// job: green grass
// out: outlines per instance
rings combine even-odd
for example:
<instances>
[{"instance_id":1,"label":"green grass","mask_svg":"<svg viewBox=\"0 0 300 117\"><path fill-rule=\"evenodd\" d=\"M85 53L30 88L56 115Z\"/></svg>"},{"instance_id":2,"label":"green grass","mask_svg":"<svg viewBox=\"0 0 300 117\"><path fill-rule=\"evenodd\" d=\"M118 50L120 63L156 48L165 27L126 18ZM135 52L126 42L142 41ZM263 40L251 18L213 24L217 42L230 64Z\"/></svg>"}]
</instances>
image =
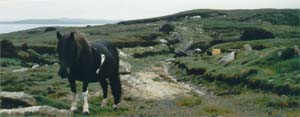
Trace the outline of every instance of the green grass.
<instances>
[{"instance_id":1,"label":"green grass","mask_svg":"<svg viewBox=\"0 0 300 117\"><path fill-rule=\"evenodd\" d=\"M67 101L61 101L53 99L48 97L42 96L36 96L35 98L37 102L37 105L46 105L61 109L69 109L69 105L71 104L67 103L65 102Z\"/></svg>"},{"instance_id":2,"label":"green grass","mask_svg":"<svg viewBox=\"0 0 300 117\"><path fill-rule=\"evenodd\" d=\"M215 45L211 47L210 47L209 51L210 50L214 48L218 48L223 50L221 51L228 51L228 49L241 49L243 45L248 44L254 48L267 48L283 46L287 46L291 47L295 45L300 45L299 39L268 39L266 40L262 40L244 41L237 41L224 43Z\"/></svg>"},{"instance_id":3,"label":"green grass","mask_svg":"<svg viewBox=\"0 0 300 117\"><path fill-rule=\"evenodd\" d=\"M180 98L179 96L177 100L176 98L177 102L176 100L176 105L181 106L185 106L189 107L199 105L202 103L202 99L200 97L192 96L180 96Z\"/></svg>"},{"instance_id":4,"label":"green grass","mask_svg":"<svg viewBox=\"0 0 300 117\"><path fill-rule=\"evenodd\" d=\"M196 48L201 48L204 52L208 48L208 52L213 48L218 48L222 49L223 54L218 56L194 55L187 57L176 58L176 64L181 64L185 65L183 70L173 66L170 71L177 75L179 80L198 85L203 85L229 103L207 103L204 98L182 96L173 101L180 108L199 108L199 115L223 116L235 114L246 108L244 111L251 113L266 113L272 110L271 115L288 116L295 116L299 111L299 98L297 97L300 89L299 57L281 57L280 53L284 53L295 45L300 46L299 36L300 32L297 18L299 19L299 9L270 9L248 10L211 10L205 9L201 10L193 10L162 17L125 22L118 24L112 24L99 26L85 27L55 27L62 32L67 32L78 30L84 33L90 42L102 39L110 40L125 52L138 58L130 57L124 59L132 65L132 73L147 69L150 66L157 65L161 65L161 61L175 55L169 53L169 48L160 44L158 39L167 39L171 36L157 32L161 26L167 22L175 25L175 30L182 39L180 43L173 44L176 49L184 49L187 43L193 42L191 49ZM65 99L68 95L70 91L68 82L62 80L57 76L58 65L53 63L57 62L56 49L57 40L55 35L55 31L44 32L46 27L42 27L33 29L5 34L0 34L0 40L7 39L11 40L18 48L18 57L12 58L1 58L1 69L0 73L1 77L1 91L23 91L32 95L37 99L39 105L48 105L60 108L68 109L70 105L70 100ZM140 110L148 111L147 105L155 104L152 101L144 102L141 100L136 101L136 97L128 97L123 100L131 106L121 108L116 112L111 108L112 100L109 100L109 106L104 108L99 107L102 99L101 96L95 96L90 101L90 106L91 116L112 116L131 115ZM239 38L242 31L249 28L262 28L273 33L276 38L266 40L240 41ZM250 52L238 52L235 60L231 63L227 65L217 63L217 61L231 49L239 49L245 44L250 44L254 50ZM29 68L29 70L21 73L12 73L11 71L23 67ZM92 93L100 89L99 84L95 85L91 84L89 88ZM201 15L202 19L185 19L185 16L194 16ZM27 43L30 49L25 51L20 48L23 43ZM30 69L36 62L49 65L42 65L35 69ZM227 104L232 102L243 109L237 109ZM74 116L82 116L80 107ZM79 91L80 91L82 84L77 82ZM221 43L218 44L210 43L217 40ZM257 108L252 111L248 108ZM153 79L159 81L162 79Z\"/></svg>"},{"instance_id":5,"label":"green grass","mask_svg":"<svg viewBox=\"0 0 300 117\"><path fill-rule=\"evenodd\" d=\"M223 115L229 114L233 112L227 108L223 108L217 105L211 104L208 105L203 108L203 110L199 111L199 114L206 114L214 116Z\"/></svg>"},{"instance_id":6,"label":"green grass","mask_svg":"<svg viewBox=\"0 0 300 117\"><path fill-rule=\"evenodd\" d=\"M277 53L283 52L289 48L284 47L280 47L274 48L275 47L257 51L253 51L249 53L241 51L237 55L234 61L227 65L219 64L218 61L222 56L199 56L185 57L177 58L176 64L178 67L184 65L184 69L188 75L201 75L207 80L212 81L216 80L225 81L231 84L238 84L240 83L248 85L253 88L257 88L274 92L287 94L294 94L298 95L300 88L299 82L300 80L299 69L299 58L295 57L284 59ZM202 75L198 73L203 72ZM197 82L196 80L192 82Z\"/></svg>"},{"instance_id":7,"label":"green grass","mask_svg":"<svg viewBox=\"0 0 300 117\"><path fill-rule=\"evenodd\" d=\"M16 65L21 65L22 64L22 60L21 59L11 58L1 58L0 63L0 64L2 67Z\"/></svg>"},{"instance_id":8,"label":"green grass","mask_svg":"<svg viewBox=\"0 0 300 117\"><path fill-rule=\"evenodd\" d=\"M129 25L131 26L125 25L127 26L119 25L105 25L89 27L56 27L58 31L65 33L76 30L83 32L89 41L93 41L101 39L109 40L121 47L125 46L137 46L133 44L143 44L154 43L151 41L145 40L144 41L143 36L147 36L153 33L157 33L155 29L159 29L159 25L145 25L139 24L141 25ZM51 47L56 46L57 40L55 32L57 31L43 32L45 28L46 27L42 27L40 28L36 28L24 31L12 32L13 33L4 34L0 35L0 40L7 39L11 40L16 46L21 46L21 44L26 43L31 47L44 48L49 47L51 50ZM34 33L29 33L31 32L36 32ZM141 37L141 34L145 34L143 35Z\"/></svg>"}]
</instances>

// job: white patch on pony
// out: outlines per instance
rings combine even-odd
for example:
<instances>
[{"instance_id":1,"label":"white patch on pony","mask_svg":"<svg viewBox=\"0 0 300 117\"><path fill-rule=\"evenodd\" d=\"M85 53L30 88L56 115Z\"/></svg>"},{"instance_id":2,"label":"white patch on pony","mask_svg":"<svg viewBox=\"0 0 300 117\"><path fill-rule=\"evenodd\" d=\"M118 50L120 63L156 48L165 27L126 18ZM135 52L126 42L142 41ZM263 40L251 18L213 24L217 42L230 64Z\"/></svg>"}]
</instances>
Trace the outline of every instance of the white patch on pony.
<instances>
[{"instance_id":1,"label":"white patch on pony","mask_svg":"<svg viewBox=\"0 0 300 117\"><path fill-rule=\"evenodd\" d=\"M84 104L83 105L83 113L89 113L89 109L88 98L88 89L87 91L82 93L83 97Z\"/></svg>"},{"instance_id":2,"label":"white patch on pony","mask_svg":"<svg viewBox=\"0 0 300 117\"><path fill-rule=\"evenodd\" d=\"M72 101L70 110L72 111L76 111L77 109L78 95L76 93L72 92L71 96L72 94Z\"/></svg>"},{"instance_id":3,"label":"white patch on pony","mask_svg":"<svg viewBox=\"0 0 300 117\"><path fill-rule=\"evenodd\" d=\"M105 107L107 104L108 100L109 99L105 98L102 100L101 107Z\"/></svg>"},{"instance_id":4,"label":"white patch on pony","mask_svg":"<svg viewBox=\"0 0 300 117\"><path fill-rule=\"evenodd\" d=\"M103 54L101 54L101 62L99 67L96 71L96 74L99 74L101 68L105 60L105 55Z\"/></svg>"}]
</instances>

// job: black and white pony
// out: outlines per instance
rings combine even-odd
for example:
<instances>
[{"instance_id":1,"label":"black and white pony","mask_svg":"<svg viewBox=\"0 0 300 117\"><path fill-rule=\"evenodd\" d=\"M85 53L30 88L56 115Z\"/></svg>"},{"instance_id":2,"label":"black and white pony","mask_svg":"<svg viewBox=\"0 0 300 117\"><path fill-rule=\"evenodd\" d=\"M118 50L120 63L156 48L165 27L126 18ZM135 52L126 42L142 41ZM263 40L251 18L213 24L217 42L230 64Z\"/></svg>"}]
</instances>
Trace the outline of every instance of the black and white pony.
<instances>
[{"instance_id":1,"label":"black and white pony","mask_svg":"<svg viewBox=\"0 0 300 117\"><path fill-rule=\"evenodd\" d=\"M115 46L111 43L107 41L98 41L90 43L86 40L83 34L78 31L74 31L74 32L63 34L59 32L56 33L58 39L57 48L57 53L58 51L60 69L59 69L58 73L61 78L68 78L70 85L72 93L72 99L71 110L73 111L77 110L77 102L78 98L76 88L76 81L80 81L83 83L82 92L84 102L83 107L83 113L89 113L88 98L88 90L87 90L89 82L100 82L101 86L103 90L103 98L101 106L105 106L107 102L108 79L111 86L112 93L114 98L114 104L113 106L116 110L117 105L120 101L122 92L120 79L119 72L119 59L118 52Z\"/></svg>"}]
</instances>

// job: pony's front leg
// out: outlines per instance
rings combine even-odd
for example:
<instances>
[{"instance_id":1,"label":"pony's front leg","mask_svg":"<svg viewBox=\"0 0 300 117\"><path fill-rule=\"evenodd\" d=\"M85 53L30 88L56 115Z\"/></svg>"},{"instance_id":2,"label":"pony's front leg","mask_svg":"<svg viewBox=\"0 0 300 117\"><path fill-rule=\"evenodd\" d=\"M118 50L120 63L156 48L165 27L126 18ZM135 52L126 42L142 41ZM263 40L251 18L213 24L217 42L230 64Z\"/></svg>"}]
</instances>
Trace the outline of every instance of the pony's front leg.
<instances>
[{"instance_id":1,"label":"pony's front leg","mask_svg":"<svg viewBox=\"0 0 300 117\"><path fill-rule=\"evenodd\" d=\"M87 88L88 86L88 82L83 82L82 93L84 102L83 107L83 113L85 114L89 114L89 110L88 97L88 92Z\"/></svg>"},{"instance_id":2,"label":"pony's front leg","mask_svg":"<svg viewBox=\"0 0 300 117\"><path fill-rule=\"evenodd\" d=\"M78 98L76 91L76 81L74 80L69 80L70 85L72 93L71 95L72 97L72 101L70 109L72 111L76 111L77 110L77 106Z\"/></svg>"},{"instance_id":3,"label":"pony's front leg","mask_svg":"<svg viewBox=\"0 0 300 117\"><path fill-rule=\"evenodd\" d=\"M107 85L107 80L104 78L100 80L100 84L102 88L103 94L103 99L101 105L101 107L105 107L106 106L108 101L107 96L107 89L108 85L107 87L108 83Z\"/></svg>"}]
</instances>

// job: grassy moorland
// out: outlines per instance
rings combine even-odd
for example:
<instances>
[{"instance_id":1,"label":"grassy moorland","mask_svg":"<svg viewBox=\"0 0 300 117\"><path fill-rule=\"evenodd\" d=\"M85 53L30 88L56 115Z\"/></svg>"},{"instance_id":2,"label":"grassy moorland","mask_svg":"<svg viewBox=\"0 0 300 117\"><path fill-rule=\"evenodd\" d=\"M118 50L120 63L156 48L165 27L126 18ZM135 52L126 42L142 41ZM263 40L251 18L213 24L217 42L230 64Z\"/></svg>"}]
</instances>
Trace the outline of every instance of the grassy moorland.
<instances>
[{"instance_id":1,"label":"grassy moorland","mask_svg":"<svg viewBox=\"0 0 300 117\"><path fill-rule=\"evenodd\" d=\"M220 115L235 116L298 116L300 101L300 59L295 50L300 44L299 18L300 14L299 9L269 9L247 10L204 10L198 9L160 17L120 22L115 24L81 27L51 27L54 30L45 30L49 27L43 27L0 35L0 41L7 40L12 42L14 47L7 50L5 45L1 44L1 82L0 91L23 91L32 95L37 99L38 105L48 105L59 108L68 109L71 102L68 97L70 91L68 83L58 77L57 72L59 66L56 53L56 31L67 32L78 30L84 33L89 41L104 39L112 41L121 50L130 56L123 59L132 65L132 74L142 71L146 71L152 66L160 66L162 61L174 56L174 50L187 52L187 56L178 57L169 65L171 74L179 81L185 82L196 87L202 87L216 96L215 103L207 103L213 100L205 96L178 96L172 100L146 100L130 95L125 95L122 99L128 104L115 113L111 107L100 108L102 96L90 97L90 107L91 115L105 115L109 116L124 115L161 115L172 116L163 112L175 112L187 113L191 112L197 115L205 115L216 116ZM242 38L246 30L261 30L272 34L272 37L264 37L258 32L253 33L254 38ZM226 64L217 62L224 56L233 50L236 51L235 60ZM166 24L172 24L174 28L169 34L159 29ZM211 49L218 48L222 50L222 55L210 56ZM93 84L89 86L90 92L97 92L101 87L97 84ZM252 52L241 49L246 43L252 47ZM21 68L29 69L23 72L11 72ZM3 56L3 52L9 51L10 56ZM168 40L169 44L162 44L161 40ZM159 76L155 81L160 82L163 76ZM193 51L197 48L202 49L199 53ZM32 69L31 66L39 64L38 68ZM75 114L80 116L80 110ZM111 98L108 105L112 104Z\"/></svg>"}]
</instances>

